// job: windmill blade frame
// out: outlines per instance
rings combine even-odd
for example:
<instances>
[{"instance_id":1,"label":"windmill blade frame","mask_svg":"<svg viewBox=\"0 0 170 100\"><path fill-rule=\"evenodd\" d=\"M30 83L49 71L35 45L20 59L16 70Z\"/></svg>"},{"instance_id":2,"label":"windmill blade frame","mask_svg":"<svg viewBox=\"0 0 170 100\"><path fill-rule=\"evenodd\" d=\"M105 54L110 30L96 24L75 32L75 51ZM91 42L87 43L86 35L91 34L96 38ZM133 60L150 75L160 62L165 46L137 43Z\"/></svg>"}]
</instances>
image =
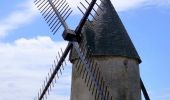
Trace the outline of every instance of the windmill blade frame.
<instances>
[{"instance_id":1,"label":"windmill blade frame","mask_svg":"<svg viewBox=\"0 0 170 100\"><path fill-rule=\"evenodd\" d=\"M65 21L66 21L69 16L70 16L73 11L70 7L66 1L67 0L35 0L34 2L37 7L40 11L41 14L42 12L42 15L49 26L51 30L51 31L54 35L60 28L62 25L64 28L68 28L68 27Z\"/></svg>"},{"instance_id":2,"label":"windmill blade frame","mask_svg":"<svg viewBox=\"0 0 170 100\"><path fill-rule=\"evenodd\" d=\"M39 99L37 100L42 100L45 96L48 91L49 93L49 89L55 77L63 64L65 60L65 59L67 56L69 52L72 47L72 45L73 44L69 43L62 55L59 60L56 66L55 65L55 70L54 68L52 73L53 74L51 74L49 79L47 80L46 78L47 84L46 82L45 86L42 91L39 92L39 94L37 98Z\"/></svg>"}]
</instances>

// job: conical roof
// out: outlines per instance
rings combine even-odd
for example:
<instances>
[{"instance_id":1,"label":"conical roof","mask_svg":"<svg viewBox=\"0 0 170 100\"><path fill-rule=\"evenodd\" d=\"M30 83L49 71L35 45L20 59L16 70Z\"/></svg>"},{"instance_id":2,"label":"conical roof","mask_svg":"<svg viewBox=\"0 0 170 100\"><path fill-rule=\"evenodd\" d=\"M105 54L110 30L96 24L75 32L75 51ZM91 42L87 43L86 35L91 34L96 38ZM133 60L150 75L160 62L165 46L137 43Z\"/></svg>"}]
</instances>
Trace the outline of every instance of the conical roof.
<instances>
[{"instance_id":1,"label":"conical roof","mask_svg":"<svg viewBox=\"0 0 170 100\"><path fill-rule=\"evenodd\" d=\"M93 22L94 27L93 28L94 30L93 35L94 33L94 38L91 37L93 41L92 43L94 43L93 46L93 55L105 55L120 56L124 56L137 59L140 63L141 62L140 58L126 30L119 17L112 4L110 0L102 0L104 4L101 3L102 10L98 9L98 12L99 16L96 15L95 19Z\"/></svg>"},{"instance_id":2,"label":"conical roof","mask_svg":"<svg viewBox=\"0 0 170 100\"><path fill-rule=\"evenodd\" d=\"M122 56L130 58L137 59L139 62L140 64L141 60L128 34L119 17L112 4L110 0L101 0L104 2L102 3L101 4L102 9L103 10L99 9L97 11L99 15L98 17L96 14L95 19L97 19L92 21L94 22L87 22L84 27L82 31L86 40L87 40L87 44L91 49L93 56ZM89 24L92 23L93 25Z\"/></svg>"}]
</instances>

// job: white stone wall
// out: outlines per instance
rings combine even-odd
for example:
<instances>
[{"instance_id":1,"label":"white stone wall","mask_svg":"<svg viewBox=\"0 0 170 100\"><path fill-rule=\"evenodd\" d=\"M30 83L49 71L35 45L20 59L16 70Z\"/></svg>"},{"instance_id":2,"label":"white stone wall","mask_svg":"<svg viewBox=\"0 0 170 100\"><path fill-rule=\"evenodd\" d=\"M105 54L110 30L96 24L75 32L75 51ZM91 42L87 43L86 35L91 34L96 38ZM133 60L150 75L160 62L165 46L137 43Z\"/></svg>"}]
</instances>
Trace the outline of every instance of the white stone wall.
<instances>
[{"instance_id":1,"label":"white stone wall","mask_svg":"<svg viewBox=\"0 0 170 100\"><path fill-rule=\"evenodd\" d=\"M113 97L113 100L141 100L140 81L139 69L139 65L137 61L133 59L131 59L124 57L102 56L97 56L93 58L100 66L99 66L103 76L106 83L109 88L109 90ZM73 64L72 80L71 95L71 100L95 100L94 98L89 91L81 77L76 71ZM74 62L79 61L77 60L73 62L76 63Z\"/></svg>"}]
</instances>

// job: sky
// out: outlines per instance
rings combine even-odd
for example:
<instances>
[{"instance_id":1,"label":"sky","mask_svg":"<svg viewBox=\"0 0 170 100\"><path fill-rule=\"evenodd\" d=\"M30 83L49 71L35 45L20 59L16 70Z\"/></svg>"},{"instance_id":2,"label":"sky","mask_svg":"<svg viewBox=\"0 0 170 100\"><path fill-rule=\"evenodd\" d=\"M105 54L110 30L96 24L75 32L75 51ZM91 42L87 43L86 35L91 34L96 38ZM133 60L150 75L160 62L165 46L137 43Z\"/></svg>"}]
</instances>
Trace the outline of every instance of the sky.
<instances>
[{"instance_id":1,"label":"sky","mask_svg":"<svg viewBox=\"0 0 170 100\"><path fill-rule=\"evenodd\" d=\"M53 36L50 29L37 9L34 5L32 0L10 0L10 2L7 0L1 0L0 3L0 100L10 100L14 99L21 100L33 100L37 96L38 92L44 81L49 72L54 60L58 52L61 48L65 48L67 44L61 37L62 29ZM111 0L132 40L143 62L140 65L140 73L146 87L149 93L151 100L170 100L170 81L169 74L170 70L169 66L170 58L170 6L170 0ZM67 64L63 73L57 81L52 91L48 97L49 100L69 100L71 84L71 65L67 59ZM72 14L67 21L68 25L73 29L74 29L82 16L80 12L79 13L75 5L80 5L79 1L85 2L82 0L67 0L74 12Z\"/></svg>"}]
</instances>

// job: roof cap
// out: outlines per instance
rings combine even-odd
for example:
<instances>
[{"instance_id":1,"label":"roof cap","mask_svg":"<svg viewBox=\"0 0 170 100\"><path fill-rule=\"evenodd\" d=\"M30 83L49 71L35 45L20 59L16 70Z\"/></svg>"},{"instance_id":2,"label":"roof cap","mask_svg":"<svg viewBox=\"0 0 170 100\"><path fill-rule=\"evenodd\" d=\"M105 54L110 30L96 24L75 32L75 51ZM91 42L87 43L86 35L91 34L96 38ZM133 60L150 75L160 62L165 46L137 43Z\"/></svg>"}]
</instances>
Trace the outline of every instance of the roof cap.
<instances>
[{"instance_id":1,"label":"roof cap","mask_svg":"<svg viewBox=\"0 0 170 100\"><path fill-rule=\"evenodd\" d=\"M86 32L88 40L87 42L91 42L87 44L90 44L92 47L93 55L102 55L119 56L123 56L132 58L137 59L140 63L141 61L141 60L130 38L126 30L119 17L110 0L102 0L103 2L100 6L104 9L98 9L97 11L99 15L98 17L96 14L95 19L97 19L93 21L93 29L90 30L92 32ZM87 28L86 31L90 31ZM90 33L93 34L95 35L90 35Z\"/></svg>"}]
</instances>

